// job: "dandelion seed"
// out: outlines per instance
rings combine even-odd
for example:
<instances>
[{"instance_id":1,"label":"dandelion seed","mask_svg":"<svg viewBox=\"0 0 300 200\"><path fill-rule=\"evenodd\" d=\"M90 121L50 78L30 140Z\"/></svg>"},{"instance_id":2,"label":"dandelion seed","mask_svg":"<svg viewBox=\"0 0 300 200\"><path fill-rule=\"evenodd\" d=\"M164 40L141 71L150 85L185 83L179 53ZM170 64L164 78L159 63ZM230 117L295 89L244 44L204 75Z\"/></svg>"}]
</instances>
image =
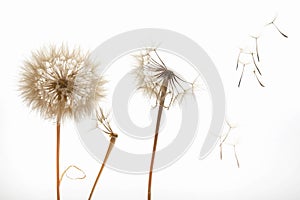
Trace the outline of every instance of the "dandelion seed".
<instances>
[{"instance_id":1,"label":"dandelion seed","mask_svg":"<svg viewBox=\"0 0 300 200\"><path fill-rule=\"evenodd\" d=\"M152 98L154 97L156 101L156 105L155 106L159 105L159 108L157 118L151 161L149 173L148 186L148 200L151 200L151 196L152 176L155 157L158 137L162 112L164 108L169 109L171 105L175 102L180 103L183 99L183 98L188 92L193 93L194 84L186 81L174 72L168 68L163 60L157 53L156 49L146 49L145 52L141 51L139 55L134 56L137 61L137 65L133 71L136 76L137 81L138 85L138 89L143 91L148 97ZM166 98L169 94L170 98L170 102L168 103L165 102Z\"/></svg>"},{"instance_id":2,"label":"dandelion seed","mask_svg":"<svg viewBox=\"0 0 300 200\"><path fill-rule=\"evenodd\" d=\"M229 135L229 134L233 128L236 128L227 121L229 120L225 120L225 121L229 128L224 137L222 140L219 141L221 141L219 146L220 148L220 157L221 161L223 157L222 154L223 156L222 149L223 145Z\"/></svg>"},{"instance_id":3,"label":"dandelion seed","mask_svg":"<svg viewBox=\"0 0 300 200\"><path fill-rule=\"evenodd\" d=\"M228 120L225 120L226 123L228 127L229 127L227 132L225 134L223 138L223 139L220 140L220 146L219 144L220 152L220 160L224 159L223 158L223 146L231 132L233 128L237 128L236 127L229 123ZM234 153L236 161L238 167L239 169L240 165L236 150L236 146L235 144L231 145L233 146Z\"/></svg>"},{"instance_id":4,"label":"dandelion seed","mask_svg":"<svg viewBox=\"0 0 300 200\"><path fill-rule=\"evenodd\" d=\"M260 62L260 59L258 51L258 40L259 36L250 36L255 39L255 43L256 45L255 44L256 48L255 46L256 50L256 53L258 62Z\"/></svg>"},{"instance_id":5,"label":"dandelion seed","mask_svg":"<svg viewBox=\"0 0 300 200\"><path fill-rule=\"evenodd\" d=\"M243 50L241 47L240 49L237 60L236 69L237 70L239 66L240 57L243 51Z\"/></svg>"},{"instance_id":6,"label":"dandelion seed","mask_svg":"<svg viewBox=\"0 0 300 200\"><path fill-rule=\"evenodd\" d=\"M244 74L245 66L249 64L252 64L250 63L244 63L240 61L238 62L241 63L243 66L241 75L239 80L238 87L240 87L242 79Z\"/></svg>"},{"instance_id":7,"label":"dandelion seed","mask_svg":"<svg viewBox=\"0 0 300 200\"><path fill-rule=\"evenodd\" d=\"M277 20L278 15L276 15L273 20L269 23L266 24L266 26L271 25L273 25L277 30L280 34L286 38L288 38L288 36L281 31L277 26L275 23L276 18Z\"/></svg>"},{"instance_id":8,"label":"dandelion seed","mask_svg":"<svg viewBox=\"0 0 300 200\"><path fill-rule=\"evenodd\" d=\"M96 178L93 186L89 196L89 200L91 200L95 189L97 184L99 180L106 163L113 148L117 137L119 136L112 130L109 119L108 120L108 115L104 114L103 110L100 107L97 112L97 119L99 123L100 127L99 127L102 131L103 132L109 135L110 139L110 143L107 150L106 154L101 167Z\"/></svg>"},{"instance_id":9,"label":"dandelion seed","mask_svg":"<svg viewBox=\"0 0 300 200\"><path fill-rule=\"evenodd\" d=\"M245 66L249 64L253 63L254 67L255 67L255 71L258 71L259 74L262 75L260 69L259 69L256 61L255 58L254 54L258 54L253 52L249 51L251 52L242 51L243 54L247 54L251 56L251 60L253 61L245 63L240 60L238 60L238 65L240 62L243 66L242 72L239 80L238 87L240 87L242 79L244 74ZM255 74L257 79L262 87L264 87L259 80L256 74Z\"/></svg>"},{"instance_id":10,"label":"dandelion seed","mask_svg":"<svg viewBox=\"0 0 300 200\"><path fill-rule=\"evenodd\" d=\"M240 164L237 154L236 149L236 145L233 145L235 158L237 163L237 167L240 168Z\"/></svg>"},{"instance_id":11,"label":"dandelion seed","mask_svg":"<svg viewBox=\"0 0 300 200\"><path fill-rule=\"evenodd\" d=\"M252 51L251 55L252 57L253 63L255 66L260 75L262 75L259 69L254 57L254 53Z\"/></svg>"},{"instance_id":12,"label":"dandelion seed","mask_svg":"<svg viewBox=\"0 0 300 200\"><path fill-rule=\"evenodd\" d=\"M56 119L56 131L57 135L56 154L56 171L57 193L57 199L60 199L60 193L59 189L60 181L59 165L60 145L60 127L61 123L64 119L69 118L77 120L91 113L101 97L103 97L103 85L105 82L102 77L98 76L96 72L96 65L90 58L88 54L83 54L80 49L69 50L66 46L63 45L59 47L52 46L49 48L44 48L38 51L32 53L31 59L24 62L21 75L20 86L21 95L26 103L34 110L40 112L41 116L46 119Z\"/></svg>"}]
</instances>

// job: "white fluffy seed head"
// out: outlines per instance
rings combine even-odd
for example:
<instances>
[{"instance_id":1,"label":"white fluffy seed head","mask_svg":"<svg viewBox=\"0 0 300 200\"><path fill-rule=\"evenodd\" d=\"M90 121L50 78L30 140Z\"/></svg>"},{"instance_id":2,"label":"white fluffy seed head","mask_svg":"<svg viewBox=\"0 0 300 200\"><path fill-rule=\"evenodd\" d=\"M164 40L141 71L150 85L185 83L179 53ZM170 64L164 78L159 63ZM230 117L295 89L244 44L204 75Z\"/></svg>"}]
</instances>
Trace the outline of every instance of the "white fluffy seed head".
<instances>
[{"instance_id":1,"label":"white fluffy seed head","mask_svg":"<svg viewBox=\"0 0 300 200\"><path fill-rule=\"evenodd\" d=\"M104 79L96 73L96 65L90 58L88 54L82 53L80 49L69 50L66 46L63 45L58 47L51 46L50 48L44 48L38 51L32 52L32 57L24 62L21 73L20 87L21 95L23 98L33 110L39 111L42 117L46 119L57 118L57 120L62 120L66 118L71 118L77 120L92 113L97 106L98 102L104 95L104 91L103 86L105 83Z\"/></svg>"}]
</instances>

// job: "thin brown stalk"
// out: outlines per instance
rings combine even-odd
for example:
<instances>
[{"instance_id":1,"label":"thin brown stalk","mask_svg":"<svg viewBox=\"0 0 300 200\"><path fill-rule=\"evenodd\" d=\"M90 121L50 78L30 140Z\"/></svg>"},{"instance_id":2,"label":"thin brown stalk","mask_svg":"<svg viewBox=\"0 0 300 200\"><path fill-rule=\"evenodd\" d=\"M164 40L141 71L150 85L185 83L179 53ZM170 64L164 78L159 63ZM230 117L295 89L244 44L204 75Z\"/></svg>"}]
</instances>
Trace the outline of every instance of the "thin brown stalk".
<instances>
[{"instance_id":1,"label":"thin brown stalk","mask_svg":"<svg viewBox=\"0 0 300 200\"><path fill-rule=\"evenodd\" d=\"M56 130L57 134L56 149L56 184L57 196L57 200L60 200L60 171L59 172L60 164L60 119L58 119L57 122Z\"/></svg>"},{"instance_id":2,"label":"thin brown stalk","mask_svg":"<svg viewBox=\"0 0 300 200\"><path fill-rule=\"evenodd\" d=\"M109 146L108 147L104 160L100 169L97 176L92 189L91 191L88 199L91 200L95 189L98 181L101 175L106 163L113 148L116 140L117 136L116 134L111 134L110 137L111 137Z\"/></svg>"},{"instance_id":3,"label":"thin brown stalk","mask_svg":"<svg viewBox=\"0 0 300 200\"><path fill-rule=\"evenodd\" d=\"M148 184L148 200L151 200L151 196L152 180L152 176L154 163L156 151L158 137L160 125L162 113L164 106L165 99L167 94L167 87L168 81L164 81L164 82L161 88L160 101L158 113L157 118L155 133L154 141L153 146L151 162L150 166Z\"/></svg>"}]
</instances>

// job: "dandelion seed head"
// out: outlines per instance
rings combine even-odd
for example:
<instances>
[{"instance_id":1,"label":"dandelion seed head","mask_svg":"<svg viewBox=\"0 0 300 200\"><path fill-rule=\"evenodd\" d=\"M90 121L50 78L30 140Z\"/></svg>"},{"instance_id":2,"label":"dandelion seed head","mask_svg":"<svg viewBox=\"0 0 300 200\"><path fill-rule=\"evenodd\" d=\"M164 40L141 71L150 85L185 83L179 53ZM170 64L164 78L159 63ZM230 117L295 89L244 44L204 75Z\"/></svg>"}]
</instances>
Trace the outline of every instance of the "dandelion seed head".
<instances>
[{"instance_id":1,"label":"dandelion seed head","mask_svg":"<svg viewBox=\"0 0 300 200\"><path fill-rule=\"evenodd\" d=\"M138 89L142 90L142 92L151 98L155 97L157 101L158 100L162 90L163 86L167 87L167 93L170 97L170 105L176 102L181 102L184 96L188 93L193 93L194 84L186 81L173 71L168 68L163 61L159 56L155 48L148 48L141 51L133 57L136 59L136 64L133 73L136 78Z\"/></svg>"},{"instance_id":2,"label":"dandelion seed head","mask_svg":"<svg viewBox=\"0 0 300 200\"><path fill-rule=\"evenodd\" d=\"M20 87L21 95L24 101L34 110L39 111L42 117L46 119L56 118L60 120L67 118L79 119L86 115L89 115L94 109L101 97L104 97L104 91L103 86L105 82L103 78L96 74L96 64L89 58L88 54L82 53L80 49L69 50L66 46L63 45L58 47L53 46L36 51L32 53L32 57L24 62L21 73Z\"/></svg>"}]
</instances>

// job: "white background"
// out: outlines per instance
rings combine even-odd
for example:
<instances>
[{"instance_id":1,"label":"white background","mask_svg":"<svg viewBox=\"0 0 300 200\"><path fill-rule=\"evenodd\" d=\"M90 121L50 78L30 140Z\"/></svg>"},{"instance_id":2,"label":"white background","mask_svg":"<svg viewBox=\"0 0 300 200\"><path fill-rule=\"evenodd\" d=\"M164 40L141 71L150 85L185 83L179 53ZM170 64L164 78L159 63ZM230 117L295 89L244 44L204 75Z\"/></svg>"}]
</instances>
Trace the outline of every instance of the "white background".
<instances>
[{"instance_id":1,"label":"white background","mask_svg":"<svg viewBox=\"0 0 300 200\"><path fill-rule=\"evenodd\" d=\"M227 113L230 120L239 126L234 132L239 135L237 150L241 164L241 169L236 168L232 147L228 145L224 147L224 160L220 162L217 148L206 160L197 160L204 135L200 135L183 158L167 169L154 174L153 199L189 199L193 200L232 199L244 200L265 199L271 200L280 199L299 199L300 176L299 172L300 164L299 158L300 148L300 122L299 67L299 53L300 35L299 22L300 14L296 2L290 1L180 1L83 1L15 1L0 2L0 24L1 28L0 47L1 62L0 85L1 89L0 122L0 199L55 199L55 126L54 122L41 120L39 115L30 111L22 101L17 90L18 75L23 60L30 56L30 52L44 45L66 42L71 45L80 45L86 50L92 50L112 36L128 30L149 27L170 29L186 35L203 47L216 64L223 81L227 98ZM65 180L62 184L61 191L63 199L86 199L100 165L83 148L76 133L75 126L71 121L66 121L62 128L62 169L71 164L79 165L87 174L87 179L80 181ZM95 193L95 199L146 199L147 187L147 175L131 175L118 173L110 169L105 169ZM290 37L286 40L272 27L264 28L259 42L264 88L259 86L250 70L246 70L241 89L236 87L240 73L235 71L235 67L238 48L252 41L248 39L250 34L256 34L261 31L265 23L271 20L276 13L279 14L275 24Z\"/></svg>"}]
</instances>

